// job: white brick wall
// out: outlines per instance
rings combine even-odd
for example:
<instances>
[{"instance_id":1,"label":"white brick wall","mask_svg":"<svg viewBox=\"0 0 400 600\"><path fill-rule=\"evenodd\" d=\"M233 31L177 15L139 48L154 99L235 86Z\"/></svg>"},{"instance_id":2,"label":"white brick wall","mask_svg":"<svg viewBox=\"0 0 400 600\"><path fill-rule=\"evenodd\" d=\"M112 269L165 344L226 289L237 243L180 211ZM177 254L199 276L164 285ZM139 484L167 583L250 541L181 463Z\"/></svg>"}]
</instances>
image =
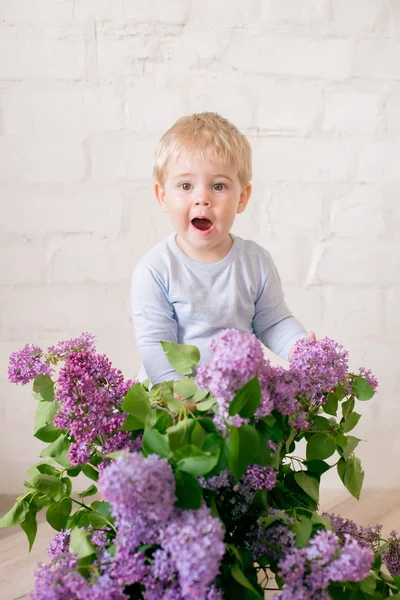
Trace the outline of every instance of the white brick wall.
<instances>
[{"instance_id":1,"label":"white brick wall","mask_svg":"<svg viewBox=\"0 0 400 600\"><path fill-rule=\"evenodd\" d=\"M179 115L212 109L231 119L249 136L254 152L254 193L247 210L236 220L234 232L258 241L272 252L281 274L290 307L309 329L336 338L349 349L353 366L369 365L381 379L380 394L374 402L361 408L365 416L357 434L370 442L360 449L370 486L391 486L399 480L400 449L396 442L400 411L397 400L399 384L400 222L400 0L276 0L222 1L159 0L0 0L0 308L1 320L0 361L0 476L2 492L19 492L27 469L40 446L31 436L35 406L27 389L16 388L5 380L9 352L32 340L44 346L87 329L97 335L99 346L129 376L134 376L138 364L129 315L129 287L132 268L143 254L171 231L167 216L160 212L152 196L151 170L154 151L160 135ZM384 455L388 468L380 467ZM334 477L329 485L340 485Z\"/></svg>"}]
</instances>

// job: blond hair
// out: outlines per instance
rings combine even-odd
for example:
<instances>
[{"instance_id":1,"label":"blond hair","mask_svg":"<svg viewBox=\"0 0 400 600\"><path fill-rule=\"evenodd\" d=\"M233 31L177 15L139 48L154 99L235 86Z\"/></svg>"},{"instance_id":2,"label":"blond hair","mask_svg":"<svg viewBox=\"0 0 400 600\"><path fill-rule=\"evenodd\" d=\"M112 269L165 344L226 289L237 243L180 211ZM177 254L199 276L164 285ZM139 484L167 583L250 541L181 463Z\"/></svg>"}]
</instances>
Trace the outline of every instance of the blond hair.
<instances>
[{"instance_id":1,"label":"blond hair","mask_svg":"<svg viewBox=\"0 0 400 600\"><path fill-rule=\"evenodd\" d=\"M208 160L215 158L235 169L241 186L244 187L250 182L252 174L251 159L251 147L246 137L229 121L216 113L204 112L180 118L164 134L161 139L156 154L153 174L155 179L160 185L164 183L168 163L171 158L176 159L184 152L194 152L202 159Z\"/></svg>"}]
</instances>

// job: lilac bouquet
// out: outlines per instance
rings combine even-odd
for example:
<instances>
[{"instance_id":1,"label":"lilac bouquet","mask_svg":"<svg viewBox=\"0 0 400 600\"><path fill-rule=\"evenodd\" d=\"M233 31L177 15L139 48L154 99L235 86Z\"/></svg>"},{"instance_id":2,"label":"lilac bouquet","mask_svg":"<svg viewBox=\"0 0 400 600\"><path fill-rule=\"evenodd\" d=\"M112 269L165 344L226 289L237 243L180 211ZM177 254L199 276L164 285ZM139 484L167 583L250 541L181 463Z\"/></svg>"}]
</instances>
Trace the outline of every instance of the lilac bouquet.
<instances>
[{"instance_id":1,"label":"lilac bouquet","mask_svg":"<svg viewBox=\"0 0 400 600\"><path fill-rule=\"evenodd\" d=\"M400 540L394 531L387 540L381 538L380 527L362 528L338 516L318 512L320 477L333 467L352 496L359 497L364 475L359 459L353 454L361 439L349 434L361 419L355 404L372 398L378 383L370 371L348 372L348 353L332 339L302 340L294 347L287 370L265 360L259 340L252 334L227 329L211 343L212 361L197 367L200 354L196 347L160 342L170 363L182 379L153 385L125 380L104 355L97 354L93 336L88 333L46 349L30 344L10 356L9 380L19 385L33 381L34 394L38 402L34 436L46 443L40 462L30 469L24 492L0 522L0 526L21 525L32 547L37 532L37 513L45 509L47 522L57 531L48 551L51 563L38 565L33 600L263 600L265 590L275 590L275 600L378 599L400 596ZM87 489L74 493L72 480L81 474L90 480ZM306 439L305 458L293 455L297 443Z\"/></svg>"}]
</instances>

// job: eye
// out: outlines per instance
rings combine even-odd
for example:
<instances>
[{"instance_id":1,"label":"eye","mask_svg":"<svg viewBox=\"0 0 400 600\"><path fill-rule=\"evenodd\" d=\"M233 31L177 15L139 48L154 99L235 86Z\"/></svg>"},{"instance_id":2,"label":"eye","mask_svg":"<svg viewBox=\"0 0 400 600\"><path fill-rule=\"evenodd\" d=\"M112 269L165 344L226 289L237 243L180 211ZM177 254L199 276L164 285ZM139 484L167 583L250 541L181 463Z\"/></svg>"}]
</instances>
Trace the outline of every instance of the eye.
<instances>
[{"instance_id":1,"label":"eye","mask_svg":"<svg viewBox=\"0 0 400 600\"><path fill-rule=\"evenodd\" d=\"M216 191L221 191L226 188L225 184L223 183L215 183L217 184L213 184L212 188Z\"/></svg>"},{"instance_id":2,"label":"eye","mask_svg":"<svg viewBox=\"0 0 400 600\"><path fill-rule=\"evenodd\" d=\"M184 191L190 191L191 187L191 184L186 182L182 183L177 187L179 187Z\"/></svg>"}]
</instances>

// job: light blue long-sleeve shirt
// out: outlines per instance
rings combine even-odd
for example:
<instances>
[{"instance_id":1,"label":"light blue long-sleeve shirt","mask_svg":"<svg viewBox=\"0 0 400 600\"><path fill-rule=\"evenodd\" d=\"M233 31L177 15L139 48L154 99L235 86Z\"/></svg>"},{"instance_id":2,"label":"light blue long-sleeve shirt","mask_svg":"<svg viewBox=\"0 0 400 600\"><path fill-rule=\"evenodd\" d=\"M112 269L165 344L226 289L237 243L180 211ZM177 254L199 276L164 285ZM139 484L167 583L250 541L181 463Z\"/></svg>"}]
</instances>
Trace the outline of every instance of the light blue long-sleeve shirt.
<instances>
[{"instance_id":1,"label":"light blue long-sleeve shirt","mask_svg":"<svg viewBox=\"0 0 400 600\"><path fill-rule=\"evenodd\" d=\"M263 344L281 357L287 358L295 342L307 336L305 329L293 316L286 305L279 275L269 252L254 242L232 235L233 243L228 253L222 260L212 264L198 263L187 256L179 249L174 233L157 245L141 259L133 273L132 284L132 314L142 366L138 379L142 381L149 376L153 384L181 377L170 366L159 341L164 340L198 346L201 355L200 364L210 361L209 342L224 329L233 328L246 332L254 332Z\"/></svg>"}]
</instances>

